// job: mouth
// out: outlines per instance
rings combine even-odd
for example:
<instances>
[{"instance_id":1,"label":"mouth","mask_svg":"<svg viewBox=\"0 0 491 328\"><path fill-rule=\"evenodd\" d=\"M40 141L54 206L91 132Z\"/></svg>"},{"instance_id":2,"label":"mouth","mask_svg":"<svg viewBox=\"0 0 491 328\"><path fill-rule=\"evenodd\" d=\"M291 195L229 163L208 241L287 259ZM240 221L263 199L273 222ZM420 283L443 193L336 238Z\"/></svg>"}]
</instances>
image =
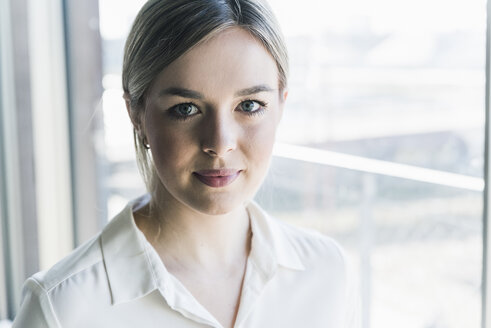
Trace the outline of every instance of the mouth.
<instances>
[{"instance_id":1,"label":"mouth","mask_svg":"<svg viewBox=\"0 0 491 328\"><path fill-rule=\"evenodd\" d=\"M217 188L226 186L230 184L239 176L242 171L234 169L220 169L216 170L204 170L193 172L194 176L203 183L211 187Z\"/></svg>"}]
</instances>

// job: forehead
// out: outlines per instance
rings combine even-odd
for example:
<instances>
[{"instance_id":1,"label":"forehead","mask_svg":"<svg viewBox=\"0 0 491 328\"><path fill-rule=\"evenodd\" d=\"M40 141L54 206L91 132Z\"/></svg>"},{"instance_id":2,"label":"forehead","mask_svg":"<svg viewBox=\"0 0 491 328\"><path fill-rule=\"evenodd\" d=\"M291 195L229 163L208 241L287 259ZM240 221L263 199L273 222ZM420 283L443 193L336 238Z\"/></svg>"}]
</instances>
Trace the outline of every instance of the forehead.
<instances>
[{"instance_id":1,"label":"forehead","mask_svg":"<svg viewBox=\"0 0 491 328\"><path fill-rule=\"evenodd\" d=\"M207 94L213 94L231 92L257 85L265 84L277 89L278 83L278 72L275 60L261 43L248 32L240 28L233 27L220 33L194 47L169 65L157 76L153 89L159 90L169 87L182 87L198 91Z\"/></svg>"}]
</instances>

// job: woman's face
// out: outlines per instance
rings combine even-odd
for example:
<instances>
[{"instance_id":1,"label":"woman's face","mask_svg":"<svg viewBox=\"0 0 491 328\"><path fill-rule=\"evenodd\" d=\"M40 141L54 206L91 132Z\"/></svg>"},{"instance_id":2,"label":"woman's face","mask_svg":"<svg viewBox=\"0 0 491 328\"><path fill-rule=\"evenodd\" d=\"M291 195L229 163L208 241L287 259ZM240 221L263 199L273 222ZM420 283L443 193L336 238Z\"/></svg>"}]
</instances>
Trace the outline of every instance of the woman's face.
<instances>
[{"instance_id":1,"label":"woman's face","mask_svg":"<svg viewBox=\"0 0 491 328\"><path fill-rule=\"evenodd\" d=\"M231 28L193 48L164 69L158 76L147 94L145 114L143 118L142 128L150 146L157 172L166 190L166 201L209 215L226 214L242 206L253 197L263 180L269 166L276 129L281 117L286 92L280 93L278 89L278 73L275 61L263 46L247 32L239 28Z\"/></svg>"}]
</instances>

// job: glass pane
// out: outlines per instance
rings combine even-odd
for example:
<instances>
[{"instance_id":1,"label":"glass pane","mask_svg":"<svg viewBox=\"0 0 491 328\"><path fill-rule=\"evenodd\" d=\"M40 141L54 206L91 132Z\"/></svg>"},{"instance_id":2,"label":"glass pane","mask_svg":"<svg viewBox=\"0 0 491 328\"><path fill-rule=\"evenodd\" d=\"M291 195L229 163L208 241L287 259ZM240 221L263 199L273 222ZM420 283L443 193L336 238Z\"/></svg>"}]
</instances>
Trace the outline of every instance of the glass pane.
<instances>
[{"instance_id":1,"label":"glass pane","mask_svg":"<svg viewBox=\"0 0 491 328\"><path fill-rule=\"evenodd\" d=\"M135 198L145 192L145 188L137 168L133 143L132 127L124 103L121 76L124 43L132 22L138 11L146 0L99 0L100 12L100 28L103 41L103 69L104 75L103 84L104 88L103 103L105 134L105 155L108 166L106 181L106 186L108 194L108 219L110 219L124 207L128 200Z\"/></svg>"},{"instance_id":2,"label":"glass pane","mask_svg":"<svg viewBox=\"0 0 491 328\"><path fill-rule=\"evenodd\" d=\"M364 327L388 328L397 327L417 328L436 327L460 328L465 327L480 328L482 251L482 193L341 169L275 157L268 177L257 198L258 202L271 214L294 225L316 229L338 240L352 258L358 258L363 304Z\"/></svg>"},{"instance_id":3,"label":"glass pane","mask_svg":"<svg viewBox=\"0 0 491 328\"><path fill-rule=\"evenodd\" d=\"M486 3L482 0L463 1L425 0L408 1L370 0L326 1L306 0L301 3L270 0L285 31L291 56L291 73L289 97L278 136L282 142L376 159L478 177L483 175ZM482 192L459 189L388 177L371 175L284 159L276 159L270 187L257 198L285 220L317 228L336 238L355 256L359 256L365 327L479 327L481 306L482 232Z\"/></svg>"},{"instance_id":4,"label":"glass pane","mask_svg":"<svg viewBox=\"0 0 491 328\"><path fill-rule=\"evenodd\" d=\"M332 0L305 0L300 7L296 1L270 0L285 31L291 57L290 93L279 135L280 141L305 145L364 156L482 177L482 156L484 111L486 5L484 0L417 0L413 1L365 0L336 1Z\"/></svg>"}]
</instances>

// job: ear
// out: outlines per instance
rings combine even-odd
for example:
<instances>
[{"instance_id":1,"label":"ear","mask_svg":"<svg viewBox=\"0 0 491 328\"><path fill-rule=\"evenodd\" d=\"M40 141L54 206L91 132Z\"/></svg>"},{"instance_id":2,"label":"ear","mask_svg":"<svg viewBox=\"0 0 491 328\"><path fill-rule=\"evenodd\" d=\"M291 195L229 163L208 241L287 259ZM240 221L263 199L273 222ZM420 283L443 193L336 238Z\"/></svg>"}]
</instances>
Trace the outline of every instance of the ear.
<instances>
[{"instance_id":1,"label":"ear","mask_svg":"<svg viewBox=\"0 0 491 328\"><path fill-rule=\"evenodd\" d=\"M136 132L141 136L142 136L143 131L141 119L136 111L132 110L131 107L131 100L129 95L125 92L123 95L123 97L125 101L126 109L135 131Z\"/></svg>"},{"instance_id":2,"label":"ear","mask_svg":"<svg viewBox=\"0 0 491 328\"><path fill-rule=\"evenodd\" d=\"M288 91L289 90L285 89L281 91L279 97L280 97L279 104L279 109L280 113L279 114L278 123L280 122L283 114L283 111L286 100L288 96Z\"/></svg>"},{"instance_id":3,"label":"ear","mask_svg":"<svg viewBox=\"0 0 491 328\"><path fill-rule=\"evenodd\" d=\"M283 103L285 102L288 96L288 89L284 89L281 96L281 99Z\"/></svg>"}]
</instances>

